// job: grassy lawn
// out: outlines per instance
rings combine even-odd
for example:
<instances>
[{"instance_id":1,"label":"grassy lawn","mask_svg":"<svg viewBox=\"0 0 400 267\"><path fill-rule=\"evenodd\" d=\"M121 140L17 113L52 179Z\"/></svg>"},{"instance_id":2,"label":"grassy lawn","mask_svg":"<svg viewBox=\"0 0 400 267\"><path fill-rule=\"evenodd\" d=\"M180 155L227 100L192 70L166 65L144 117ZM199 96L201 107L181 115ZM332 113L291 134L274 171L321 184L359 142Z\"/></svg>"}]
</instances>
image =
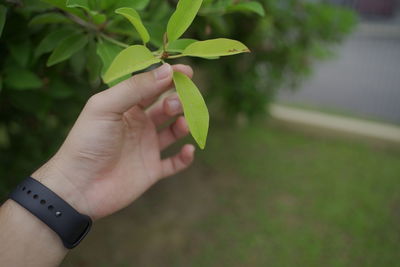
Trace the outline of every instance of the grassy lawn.
<instances>
[{"instance_id":1,"label":"grassy lawn","mask_svg":"<svg viewBox=\"0 0 400 267\"><path fill-rule=\"evenodd\" d=\"M382 150L348 141L312 137L273 126L255 125L239 129L215 125L211 127L210 139L206 151L198 153L198 160L189 170L175 177L162 181L131 206L115 215L98 222L87 239L67 257L63 266L400 266L400 152Z\"/></svg>"}]
</instances>

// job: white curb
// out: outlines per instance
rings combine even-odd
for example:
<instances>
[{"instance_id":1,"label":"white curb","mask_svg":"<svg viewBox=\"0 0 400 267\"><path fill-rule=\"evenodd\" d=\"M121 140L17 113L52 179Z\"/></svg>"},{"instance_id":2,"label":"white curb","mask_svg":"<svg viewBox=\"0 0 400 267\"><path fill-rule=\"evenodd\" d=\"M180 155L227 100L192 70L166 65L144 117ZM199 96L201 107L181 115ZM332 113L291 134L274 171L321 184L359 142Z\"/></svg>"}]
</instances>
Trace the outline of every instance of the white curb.
<instances>
[{"instance_id":1,"label":"white curb","mask_svg":"<svg viewBox=\"0 0 400 267\"><path fill-rule=\"evenodd\" d=\"M299 124L321 128L327 130L331 130L336 132L364 137L382 141L389 143L394 143L400 145L400 127L395 125L373 122L365 120L337 116L315 111L311 111L289 107L277 104L272 104L270 107L270 112L272 117L280 121Z\"/></svg>"}]
</instances>

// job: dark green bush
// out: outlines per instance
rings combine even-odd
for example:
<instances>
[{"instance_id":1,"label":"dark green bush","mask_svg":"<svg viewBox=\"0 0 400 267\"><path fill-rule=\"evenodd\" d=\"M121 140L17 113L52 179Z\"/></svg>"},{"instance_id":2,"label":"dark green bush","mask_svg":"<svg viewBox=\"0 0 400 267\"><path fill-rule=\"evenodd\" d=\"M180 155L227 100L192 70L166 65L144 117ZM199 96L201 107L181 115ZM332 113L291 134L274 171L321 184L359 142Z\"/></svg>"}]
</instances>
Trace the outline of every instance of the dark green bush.
<instances>
[{"instance_id":1,"label":"dark green bush","mask_svg":"<svg viewBox=\"0 0 400 267\"><path fill-rule=\"evenodd\" d=\"M86 100L93 94L107 87L101 83L100 74L104 67L96 52L99 41L107 43L112 58L120 49L119 42L132 44L140 39L124 19L113 12L118 6L132 6L138 10L152 36L151 45L157 48L161 43L166 23L177 1L153 0L88 0L93 12L77 8L66 8L64 0L19 0L6 2L0 5L0 33L3 18L5 23L0 42L0 148L0 196L4 194L22 178L31 172L53 154L64 138ZM226 114L233 116L244 114L250 117L265 112L266 105L282 86L295 86L310 71L313 61L323 55L328 45L341 40L351 29L355 22L355 15L350 11L322 3L293 0L258 0L263 8L253 2L228 0L204 0L202 8L191 29L185 36L197 39L208 39L218 37L226 37L243 41L253 53L216 61L193 60L192 63L200 68L206 83L208 99L215 100ZM50 67L45 66L50 53L72 33L87 40L63 61Z\"/></svg>"}]
</instances>

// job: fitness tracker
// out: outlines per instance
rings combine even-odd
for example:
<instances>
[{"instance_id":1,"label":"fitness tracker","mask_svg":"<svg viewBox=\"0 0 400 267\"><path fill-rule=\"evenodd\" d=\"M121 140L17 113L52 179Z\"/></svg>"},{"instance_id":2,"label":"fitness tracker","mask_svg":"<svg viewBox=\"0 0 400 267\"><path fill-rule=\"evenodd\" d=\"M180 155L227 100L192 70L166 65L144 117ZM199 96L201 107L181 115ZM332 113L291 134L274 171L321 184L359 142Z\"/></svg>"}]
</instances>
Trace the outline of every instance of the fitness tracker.
<instances>
[{"instance_id":1,"label":"fitness tracker","mask_svg":"<svg viewBox=\"0 0 400 267\"><path fill-rule=\"evenodd\" d=\"M18 203L42 221L55 232L58 234L66 248L70 249L78 245L88 233L92 224L91 218L78 212L66 202L48 188L36 180L30 177L29 177L20 183L10 195L10 198Z\"/></svg>"}]
</instances>

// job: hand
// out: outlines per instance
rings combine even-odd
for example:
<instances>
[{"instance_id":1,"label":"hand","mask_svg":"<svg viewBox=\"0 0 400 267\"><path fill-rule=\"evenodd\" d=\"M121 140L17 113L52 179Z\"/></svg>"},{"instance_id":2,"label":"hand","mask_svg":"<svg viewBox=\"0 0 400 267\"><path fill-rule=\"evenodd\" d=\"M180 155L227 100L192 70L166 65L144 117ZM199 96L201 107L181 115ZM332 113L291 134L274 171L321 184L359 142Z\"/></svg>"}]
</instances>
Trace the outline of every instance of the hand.
<instances>
[{"instance_id":1,"label":"hand","mask_svg":"<svg viewBox=\"0 0 400 267\"><path fill-rule=\"evenodd\" d=\"M190 66L165 64L150 72L139 74L109 89L95 95L90 98L62 146L53 158L32 175L68 202L80 212L96 219L106 216L128 205L161 178L172 175L188 167L194 158L194 145L185 144L178 155L164 159L160 159L160 152L181 138L187 135L189 131L184 117L180 116L171 124L158 132L156 128L182 112L180 101L176 94L171 95L153 104L161 94L172 87L172 71L179 71L191 77L193 72Z\"/></svg>"}]
</instances>

